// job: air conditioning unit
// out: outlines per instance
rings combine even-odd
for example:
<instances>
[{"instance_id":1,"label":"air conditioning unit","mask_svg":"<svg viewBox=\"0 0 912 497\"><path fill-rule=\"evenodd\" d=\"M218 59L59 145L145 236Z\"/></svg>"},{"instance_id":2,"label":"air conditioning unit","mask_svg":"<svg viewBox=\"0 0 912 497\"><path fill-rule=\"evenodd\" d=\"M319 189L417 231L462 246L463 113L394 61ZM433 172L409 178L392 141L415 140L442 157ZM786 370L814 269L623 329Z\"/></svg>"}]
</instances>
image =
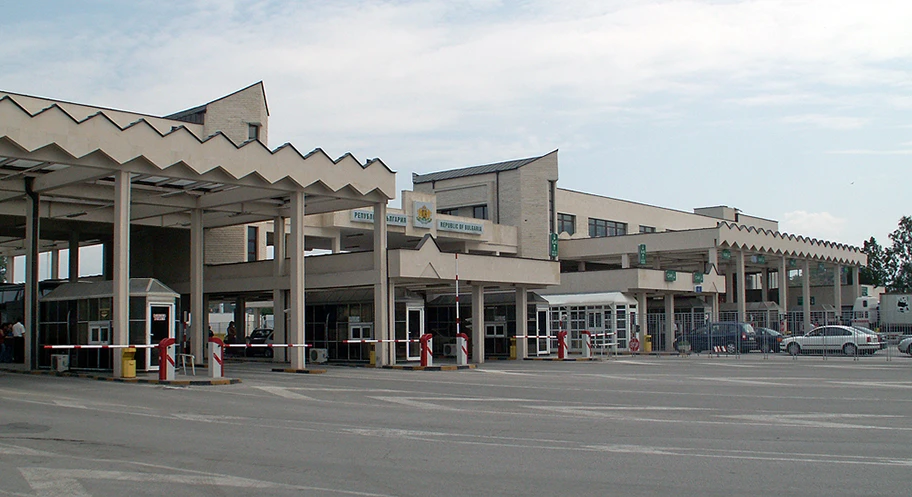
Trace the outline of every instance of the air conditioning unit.
<instances>
[{"instance_id":1,"label":"air conditioning unit","mask_svg":"<svg viewBox=\"0 0 912 497\"><path fill-rule=\"evenodd\" d=\"M60 372L64 372L69 370L69 354L55 354L51 356L52 361L52 365L55 371Z\"/></svg>"},{"instance_id":2,"label":"air conditioning unit","mask_svg":"<svg viewBox=\"0 0 912 497\"><path fill-rule=\"evenodd\" d=\"M449 357L455 357L457 354L457 344L449 343L451 344L444 344L443 355Z\"/></svg>"},{"instance_id":3,"label":"air conditioning unit","mask_svg":"<svg viewBox=\"0 0 912 497\"><path fill-rule=\"evenodd\" d=\"M323 348L310 348L309 351L309 362L316 363L323 363L327 362L328 356L327 349Z\"/></svg>"}]
</instances>

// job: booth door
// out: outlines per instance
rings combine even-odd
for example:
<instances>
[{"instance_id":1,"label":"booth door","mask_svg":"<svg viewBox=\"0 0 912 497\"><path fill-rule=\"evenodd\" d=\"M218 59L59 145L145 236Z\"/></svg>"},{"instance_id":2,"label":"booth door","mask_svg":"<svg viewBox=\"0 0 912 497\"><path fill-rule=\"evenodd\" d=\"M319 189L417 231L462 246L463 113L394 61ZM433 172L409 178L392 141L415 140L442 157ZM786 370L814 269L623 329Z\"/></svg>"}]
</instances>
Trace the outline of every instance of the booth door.
<instances>
[{"instance_id":1,"label":"booth door","mask_svg":"<svg viewBox=\"0 0 912 497\"><path fill-rule=\"evenodd\" d=\"M152 345L156 345L166 338L174 337L174 322L173 320L174 304L150 304L148 314L148 343ZM159 370L159 350L156 348L150 348L146 350L146 364L149 365L148 370ZM180 352L175 349L176 353Z\"/></svg>"}]
</instances>

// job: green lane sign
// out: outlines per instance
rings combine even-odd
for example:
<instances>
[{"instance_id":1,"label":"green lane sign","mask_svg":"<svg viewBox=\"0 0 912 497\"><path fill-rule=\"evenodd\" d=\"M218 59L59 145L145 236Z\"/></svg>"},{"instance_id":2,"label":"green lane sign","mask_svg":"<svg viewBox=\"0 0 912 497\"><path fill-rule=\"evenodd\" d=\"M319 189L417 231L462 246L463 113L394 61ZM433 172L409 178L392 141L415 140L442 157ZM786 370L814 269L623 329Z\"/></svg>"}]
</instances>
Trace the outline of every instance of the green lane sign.
<instances>
[{"instance_id":1,"label":"green lane sign","mask_svg":"<svg viewBox=\"0 0 912 497\"><path fill-rule=\"evenodd\" d=\"M698 271L693 273L693 283L700 284L704 282L704 275L703 273Z\"/></svg>"},{"instance_id":2,"label":"green lane sign","mask_svg":"<svg viewBox=\"0 0 912 497\"><path fill-rule=\"evenodd\" d=\"M674 270L666 270L665 273L665 281L668 282L672 282L676 281L676 271Z\"/></svg>"},{"instance_id":3,"label":"green lane sign","mask_svg":"<svg viewBox=\"0 0 912 497\"><path fill-rule=\"evenodd\" d=\"M558 235L555 233L550 233L550 257L555 259L558 255Z\"/></svg>"},{"instance_id":4,"label":"green lane sign","mask_svg":"<svg viewBox=\"0 0 912 497\"><path fill-rule=\"evenodd\" d=\"M646 256L646 244L639 244L638 250L639 262L640 265L644 265L647 263Z\"/></svg>"}]
</instances>

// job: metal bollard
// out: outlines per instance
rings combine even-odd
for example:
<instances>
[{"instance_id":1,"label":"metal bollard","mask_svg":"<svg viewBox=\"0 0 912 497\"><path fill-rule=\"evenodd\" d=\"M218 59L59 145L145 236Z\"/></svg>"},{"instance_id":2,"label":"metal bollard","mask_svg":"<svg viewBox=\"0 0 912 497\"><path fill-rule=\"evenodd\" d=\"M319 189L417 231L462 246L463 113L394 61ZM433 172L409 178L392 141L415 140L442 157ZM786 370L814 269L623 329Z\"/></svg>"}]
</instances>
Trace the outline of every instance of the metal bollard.
<instances>
[{"instance_id":1,"label":"metal bollard","mask_svg":"<svg viewBox=\"0 0 912 497\"><path fill-rule=\"evenodd\" d=\"M457 352L456 356L457 360L457 365L463 366L468 364L468 350L467 345L468 341L468 337L465 333L460 333L456 335L457 340L456 342Z\"/></svg>"},{"instance_id":2,"label":"metal bollard","mask_svg":"<svg viewBox=\"0 0 912 497\"><path fill-rule=\"evenodd\" d=\"M565 359L568 353L568 345L567 341L568 333L567 331L561 331L557 333L558 341L558 359Z\"/></svg>"},{"instance_id":3,"label":"metal bollard","mask_svg":"<svg viewBox=\"0 0 912 497\"><path fill-rule=\"evenodd\" d=\"M585 360L591 358L592 354L592 337L590 331L582 331L581 334L583 338L582 356Z\"/></svg>"},{"instance_id":4,"label":"metal bollard","mask_svg":"<svg viewBox=\"0 0 912 497\"><path fill-rule=\"evenodd\" d=\"M171 381L175 379L175 362L174 357L176 340L173 338L164 338L159 344L159 381Z\"/></svg>"},{"instance_id":5,"label":"metal bollard","mask_svg":"<svg viewBox=\"0 0 912 497\"><path fill-rule=\"evenodd\" d=\"M211 337L209 340L209 376L212 378L223 378L223 360L224 362L223 350L224 342L217 337Z\"/></svg>"},{"instance_id":6,"label":"metal bollard","mask_svg":"<svg viewBox=\"0 0 912 497\"><path fill-rule=\"evenodd\" d=\"M432 334L425 334L420 337L421 363L419 364L423 367L433 366L432 347Z\"/></svg>"}]
</instances>

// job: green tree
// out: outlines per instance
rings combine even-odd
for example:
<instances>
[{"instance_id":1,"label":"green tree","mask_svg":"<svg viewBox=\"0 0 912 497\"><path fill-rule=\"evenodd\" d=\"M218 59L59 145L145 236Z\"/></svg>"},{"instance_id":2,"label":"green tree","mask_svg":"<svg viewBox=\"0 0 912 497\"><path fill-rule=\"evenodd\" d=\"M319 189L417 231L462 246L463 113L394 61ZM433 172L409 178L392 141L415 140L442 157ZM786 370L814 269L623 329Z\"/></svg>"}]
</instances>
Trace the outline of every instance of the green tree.
<instances>
[{"instance_id":1,"label":"green tree","mask_svg":"<svg viewBox=\"0 0 912 497\"><path fill-rule=\"evenodd\" d=\"M890 278L886 287L891 291L906 293L912 291L912 217L906 215L900 219L898 228L889 235L893 245L885 251L887 255L887 266Z\"/></svg>"},{"instance_id":2,"label":"green tree","mask_svg":"<svg viewBox=\"0 0 912 497\"><path fill-rule=\"evenodd\" d=\"M879 245L875 238L871 237L870 239L865 241L862 251L866 254L868 260L867 265L861 268L859 274L860 283L865 284L883 287L887 287L889 276L889 272L887 268L887 254L885 249Z\"/></svg>"}]
</instances>

